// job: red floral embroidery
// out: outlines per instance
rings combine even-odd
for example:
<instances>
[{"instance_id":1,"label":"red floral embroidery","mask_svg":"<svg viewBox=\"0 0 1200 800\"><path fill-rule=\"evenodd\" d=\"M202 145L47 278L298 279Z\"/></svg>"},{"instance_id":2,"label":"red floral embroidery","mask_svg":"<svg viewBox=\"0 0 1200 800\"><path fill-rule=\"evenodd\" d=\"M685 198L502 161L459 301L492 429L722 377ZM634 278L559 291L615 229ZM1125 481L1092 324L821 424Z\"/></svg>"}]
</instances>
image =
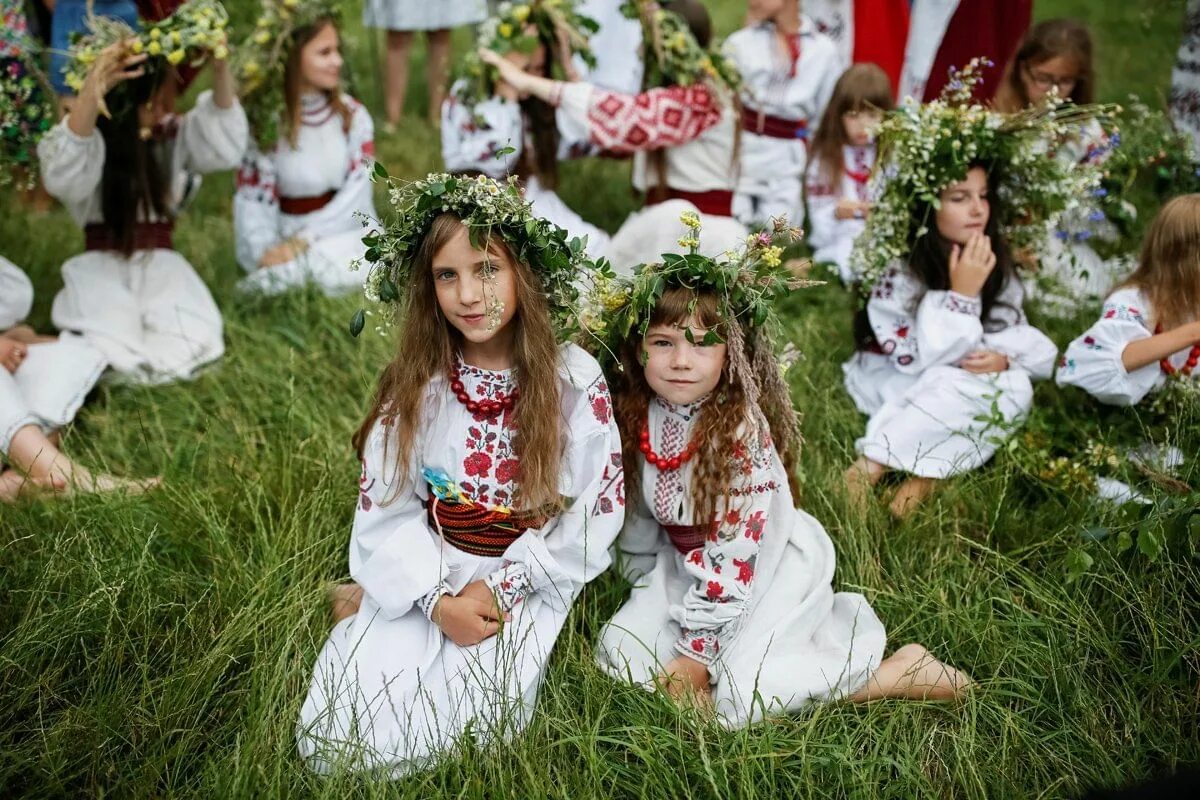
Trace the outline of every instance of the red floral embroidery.
<instances>
[{"instance_id":1,"label":"red floral embroidery","mask_svg":"<svg viewBox=\"0 0 1200 800\"><path fill-rule=\"evenodd\" d=\"M909 325L899 325L896 329L896 336L902 339L907 338L909 331Z\"/></svg>"},{"instance_id":2,"label":"red floral embroidery","mask_svg":"<svg viewBox=\"0 0 1200 800\"><path fill-rule=\"evenodd\" d=\"M756 542L760 541L765 525L765 514L761 511L755 511L748 520L746 525L745 536L752 539Z\"/></svg>"},{"instance_id":3,"label":"red floral embroidery","mask_svg":"<svg viewBox=\"0 0 1200 800\"><path fill-rule=\"evenodd\" d=\"M367 469L365 461L363 460L359 483L360 487L360 508L364 511L370 511L374 504L368 494L375 483L375 479L371 479L369 483L367 481Z\"/></svg>"},{"instance_id":4,"label":"red floral embroidery","mask_svg":"<svg viewBox=\"0 0 1200 800\"><path fill-rule=\"evenodd\" d=\"M690 553L687 560L692 564L699 566L703 565L703 549L697 548Z\"/></svg>"},{"instance_id":5,"label":"red floral embroidery","mask_svg":"<svg viewBox=\"0 0 1200 800\"><path fill-rule=\"evenodd\" d=\"M705 648L704 640L701 638L696 638L692 640L690 645L693 650L698 653L703 653Z\"/></svg>"},{"instance_id":6,"label":"red floral embroidery","mask_svg":"<svg viewBox=\"0 0 1200 800\"><path fill-rule=\"evenodd\" d=\"M723 595L724 589L723 585L717 581L707 581L707 598L710 600L720 599Z\"/></svg>"},{"instance_id":7,"label":"red floral embroidery","mask_svg":"<svg viewBox=\"0 0 1200 800\"><path fill-rule=\"evenodd\" d=\"M739 582L748 585L753 577L754 573L754 566L752 560L740 560L735 558L732 563L738 568L738 575L736 579Z\"/></svg>"},{"instance_id":8,"label":"red floral embroidery","mask_svg":"<svg viewBox=\"0 0 1200 800\"><path fill-rule=\"evenodd\" d=\"M729 509L725 516L725 523L728 525L735 525L739 523L741 518L740 513L737 509Z\"/></svg>"},{"instance_id":9,"label":"red floral embroidery","mask_svg":"<svg viewBox=\"0 0 1200 800\"><path fill-rule=\"evenodd\" d=\"M472 476L487 477L492 464L492 458L485 453L481 452L475 452L468 456L464 461L463 465L467 475Z\"/></svg>"},{"instance_id":10,"label":"red floral embroidery","mask_svg":"<svg viewBox=\"0 0 1200 800\"><path fill-rule=\"evenodd\" d=\"M608 424L611 419L611 404L606 385L602 380L597 386L597 393L590 396L590 404L594 415L598 422L602 424Z\"/></svg>"},{"instance_id":11,"label":"red floral embroidery","mask_svg":"<svg viewBox=\"0 0 1200 800\"><path fill-rule=\"evenodd\" d=\"M508 483L514 481L517 477L519 466L519 462L515 459L505 459L499 462L496 468L496 479L504 483Z\"/></svg>"}]
</instances>

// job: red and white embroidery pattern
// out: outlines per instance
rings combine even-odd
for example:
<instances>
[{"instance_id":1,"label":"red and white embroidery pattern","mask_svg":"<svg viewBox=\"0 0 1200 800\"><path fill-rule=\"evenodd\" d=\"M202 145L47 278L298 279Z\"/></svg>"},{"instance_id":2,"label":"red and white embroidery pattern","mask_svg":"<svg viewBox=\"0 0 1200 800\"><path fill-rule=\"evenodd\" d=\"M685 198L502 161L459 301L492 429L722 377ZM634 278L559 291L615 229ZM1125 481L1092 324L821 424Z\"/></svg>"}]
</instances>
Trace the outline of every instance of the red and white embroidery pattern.
<instances>
[{"instance_id":1,"label":"red and white embroidery pattern","mask_svg":"<svg viewBox=\"0 0 1200 800\"><path fill-rule=\"evenodd\" d=\"M673 86L650 90L634 96L598 90L593 91L588 112L588 120L592 141L601 148L615 153L630 154L641 150L660 149L690 142L721 119L721 110L715 99L704 86L685 87Z\"/></svg>"},{"instance_id":2,"label":"red and white embroidery pattern","mask_svg":"<svg viewBox=\"0 0 1200 800\"><path fill-rule=\"evenodd\" d=\"M479 412L473 414L473 424L468 426L465 444L467 453L462 462L459 484L463 491L478 503L493 506L513 506L516 502L516 483L519 471L519 464L513 446L516 431L511 410L501 415L492 416ZM460 363L460 376L469 395L478 399L493 399L509 395L516 386L509 372L493 372Z\"/></svg>"}]
</instances>

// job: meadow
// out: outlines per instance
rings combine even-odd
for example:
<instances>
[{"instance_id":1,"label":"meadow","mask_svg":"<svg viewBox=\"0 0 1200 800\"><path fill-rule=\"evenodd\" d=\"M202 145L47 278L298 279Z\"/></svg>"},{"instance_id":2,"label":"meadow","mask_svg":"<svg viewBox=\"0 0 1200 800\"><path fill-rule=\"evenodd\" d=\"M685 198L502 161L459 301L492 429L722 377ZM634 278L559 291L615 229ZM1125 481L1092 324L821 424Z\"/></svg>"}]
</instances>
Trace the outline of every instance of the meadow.
<instances>
[{"instance_id":1,"label":"meadow","mask_svg":"<svg viewBox=\"0 0 1200 800\"><path fill-rule=\"evenodd\" d=\"M207 281L225 315L228 353L196 382L154 389L103 385L66 436L65 448L85 464L128 475L164 475L163 488L139 498L100 497L0 506L0 797L714 797L1063 797L1200 763L1200 567L1192 549L1200 539L1197 493L1174 495L1145 481L1155 505L1120 511L1094 503L1087 489L1045 476L1042 456L1077 457L1089 440L1120 446L1147 434L1179 444L1190 457L1183 479L1199 487L1200 417L1159 418L1099 407L1077 391L1039 385L1029 431L978 473L953 481L908 521L895 523L879 503L863 520L848 505L840 477L864 423L842 388L840 364L852 351L848 325L854 300L835 283L798 292L780 307L789 339L805 354L789 375L806 434L799 502L827 526L838 550L837 588L865 593L888 627L892 645L916 640L974 675L979 687L961 706L914 703L834 704L732 733L672 708L665 700L608 680L592 665L592 641L628 588L612 573L589 585L559 641L532 725L515 740L481 748L469 740L433 770L396 782L356 776L314 777L296 757L292 732L315 656L329 628L325 586L346 577L346 548L359 471L349 440L393 343L374 333L351 339L346 326L360 300L325 298L312 290L267 300L238 295L230 218L232 177L211 176L177 228L177 245ZM1162 103L1178 38L1184 0L1037 0L1036 17L1076 14L1094 26L1101 99L1122 100L1133 91L1153 106ZM82 249L82 236L63 210L34 215L11 194L0 195L2 253L28 270L38 290L33 322L46 327L62 261ZM596 161L565 166L562 197L586 217L613 231L633 205L624 164ZM414 68L408 115L394 135L378 135L378 155L393 175L417 175L440 166L437 132L425 125L423 74ZM378 111L374 45L349 5L346 40L355 91ZM1062 347L1096 311L1082 308L1078 320L1038 321ZM736 28L745 4L711 1L720 32Z\"/></svg>"}]
</instances>

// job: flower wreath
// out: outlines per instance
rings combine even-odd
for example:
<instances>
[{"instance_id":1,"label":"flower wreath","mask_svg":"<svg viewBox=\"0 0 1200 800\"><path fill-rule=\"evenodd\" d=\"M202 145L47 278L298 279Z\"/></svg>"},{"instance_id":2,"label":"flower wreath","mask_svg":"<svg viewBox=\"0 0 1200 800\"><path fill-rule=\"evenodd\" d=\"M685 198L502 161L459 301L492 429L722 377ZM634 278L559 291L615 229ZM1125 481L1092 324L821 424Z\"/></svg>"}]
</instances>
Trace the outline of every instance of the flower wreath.
<instances>
[{"instance_id":1,"label":"flower wreath","mask_svg":"<svg viewBox=\"0 0 1200 800\"><path fill-rule=\"evenodd\" d=\"M594 19L579 13L575 7L575 0L530 0L524 3L503 2L498 5L496 14L484 20L477 28L477 46L463 55L458 71L465 84L457 93L458 99L471 108L493 95L499 74L496 68L483 62L478 55L478 48L487 48L501 55L512 52L531 53L536 49L540 40L557 42L559 30L565 31L573 52L579 55L590 68L597 64L589 43L590 36L599 30L599 25ZM536 34L526 33L530 25L536 28Z\"/></svg>"},{"instance_id":2,"label":"flower wreath","mask_svg":"<svg viewBox=\"0 0 1200 800\"><path fill-rule=\"evenodd\" d=\"M1108 107L1059 105L1052 96L1043 106L1008 115L971 103L971 93L984 67L991 64L985 59L973 59L964 70L951 70L951 79L938 99L922 106L910 98L903 107L888 113L876 131L879 152L873 186L877 201L854 248L851 261L866 294L893 262L907 258L913 241L929 232L930 219L917 219L912 209L920 201L935 209L942 189L965 178L972 165L981 164L987 169L1003 205L1004 216L999 222L1013 248L1041 250L1062 214L1087 202L1099 185L1103 171L1096 165L1073 165L1052 156L1055 146L1087 120L1108 113Z\"/></svg>"},{"instance_id":3,"label":"flower wreath","mask_svg":"<svg viewBox=\"0 0 1200 800\"><path fill-rule=\"evenodd\" d=\"M401 182L389 178L383 166L376 163L374 176L387 182L392 218L386 223L380 223L362 240L368 248L363 260L370 265L364 284L365 294L370 301L396 306L402 301L401 287L409 282L412 262L435 218L444 213L454 213L468 228L472 245L482 250L492 236L504 241L516 259L530 266L540 279L556 331L564 341L579 333L581 285L596 275L611 277L611 270L606 261L592 262L586 254L586 239L568 237L567 231L533 214L532 207L522 196L514 177L503 183L485 176L463 177L434 172L417 181ZM365 325L365 312L362 308L354 315L349 329L356 337ZM487 311L491 325L497 324L502 309L489 304Z\"/></svg>"},{"instance_id":4,"label":"flower wreath","mask_svg":"<svg viewBox=\"0 0 1200 800\"><path fill-rule=\"evenodd\" d=\"M279 138L279 128L285 106L284 87L284 73L296 32L322 19L332 19L337 23L341 17L340 4L335 0L261 0L261 10L252 33L244 40L237 52L234 69L239 85L239 92L255 139L262 150L270 150Z\"/></svg>"},{"instance_id":5,"label":"flower wreath","mask_svg":"<svg viewBox=\"0 0 1200 800\"><path fill-rule=\"evenodd\" d=\"M46 77L39 67L39 51L35 43L23 39L19 42L20 56L9 61L0 80L0 186L17 183L23 188L32 188L38 181L37 144L56 122L58 114L53 101L54 93Z\"/></svg>"},{"instance_id":6,"label":"flower wreath","mask_svg":"<svg viewBox=\"0 0 1200 800\"><path fill-rule=\"evenodd\" d=\"M170 15L157 22L143 22L138 32L121 20L104 17L88 17L89 33L78 38L73 42L70 61L65 70L65 82L76 93L82 88L87 75L106 48L117 41L130 40L128 52L134 54L146 53L150 58L143 64L147 73L152 74L180 64L186 60L197 66L210 52L217 58L228 57L225 30L228 24L228 13L219 0L187 0ZM102 101L101 109L107 111Z\"/></svg>"},{"instance_id":7,"label":"flower wreath","mask_svg":"<svg viewBox=\"0 0 1200 800\"><path fill-rule=\"evenodd\" d=\"M624 0L620 10L627 18L641 21L643 35L643 58L645 65L643 85L648 88L664 85L690 86L696 84L705 84L720 91L737 94L743 83L736 65L722 54L716 44L708 50L701 47L683 18L675 13L662 9L655 0Z\"/></svg>"}]
</instances>

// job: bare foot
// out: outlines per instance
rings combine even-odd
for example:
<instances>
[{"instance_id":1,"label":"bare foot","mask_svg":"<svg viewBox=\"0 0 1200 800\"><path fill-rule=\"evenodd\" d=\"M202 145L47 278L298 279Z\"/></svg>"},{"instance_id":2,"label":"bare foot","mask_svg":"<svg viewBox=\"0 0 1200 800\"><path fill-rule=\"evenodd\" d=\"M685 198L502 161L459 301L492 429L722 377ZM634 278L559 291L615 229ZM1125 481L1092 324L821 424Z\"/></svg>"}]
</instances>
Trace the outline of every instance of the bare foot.
<instances>
[{"instance_id":1,"label":"bare foot","mask_svg":"<svg viewBox=\"0 0 1200 800\"><path fill-rule=\"evenodd\" d=\"M937 480L935 479L912 476L903 483L896 492L889 506L890 513L897 519L904 519L910 514L932 494L937 484Z\"/></svg>"},{"instance_id":2,"label":"bare foot","mask_svg":"<svg viewBox=\"0 0 1200 800\"><path fill-rule=\"evenodd\" d=\"M104 474L76 476L70 479L60 474L40 476L26 476L10 469L0 475L0 501L13 502L22 497L37 497L54 496L60 498L72 497L76 494L100 494L119 493L129 495L143 494L161 485L161 477L145 479L125 479Z\"/></svg>"},{"instance_id":3,"label":"bare foot","mask_svg":"<svg viewBox=\"0 0 1200 800\"><path fill-rule=\"evenodd\" d=\"M883 662L865 686L849 698L854 702L865 702L885 698L918 699L934 701L952 701L962 699L974 684L971 678L965 673L935 658L923 645L912 643L900 648Z\"/></svg>"},{"instance_id":4,"label":"bare foot","mask_svg":"<svg viewBox=\"0 0 1200 800\"><path fill-rule=\"evenodd\" d=\"M844 474L850 506L856 512L865 513L871 500L873 487L880 481L886 470L882 465L865 458L861 457L848 468Z\"/></svg>"},{"instance_id":5,"label":"bare foot","mask_svg":"<svg viewBox=\"0 0 1200 800\"><path fill-rule=\"evenodd\" d=\"M363 595L363 588L356 583L347 583L333 585L328 592L335 625L344 619L357 613L360 607Z\"/></svg>"},{"instance_id":6,"label":"bare foot","mask_svg":"<svg viewBox=\"0 0 1200 800\"><path fill-rule=\"evenodd\" d=\"M21 324L3 332L4 336L27 345L43 343L48 343L57 341L58 337L56 336L38 334L33 328L25 324Z\"/></svg>"}]
</instances>

